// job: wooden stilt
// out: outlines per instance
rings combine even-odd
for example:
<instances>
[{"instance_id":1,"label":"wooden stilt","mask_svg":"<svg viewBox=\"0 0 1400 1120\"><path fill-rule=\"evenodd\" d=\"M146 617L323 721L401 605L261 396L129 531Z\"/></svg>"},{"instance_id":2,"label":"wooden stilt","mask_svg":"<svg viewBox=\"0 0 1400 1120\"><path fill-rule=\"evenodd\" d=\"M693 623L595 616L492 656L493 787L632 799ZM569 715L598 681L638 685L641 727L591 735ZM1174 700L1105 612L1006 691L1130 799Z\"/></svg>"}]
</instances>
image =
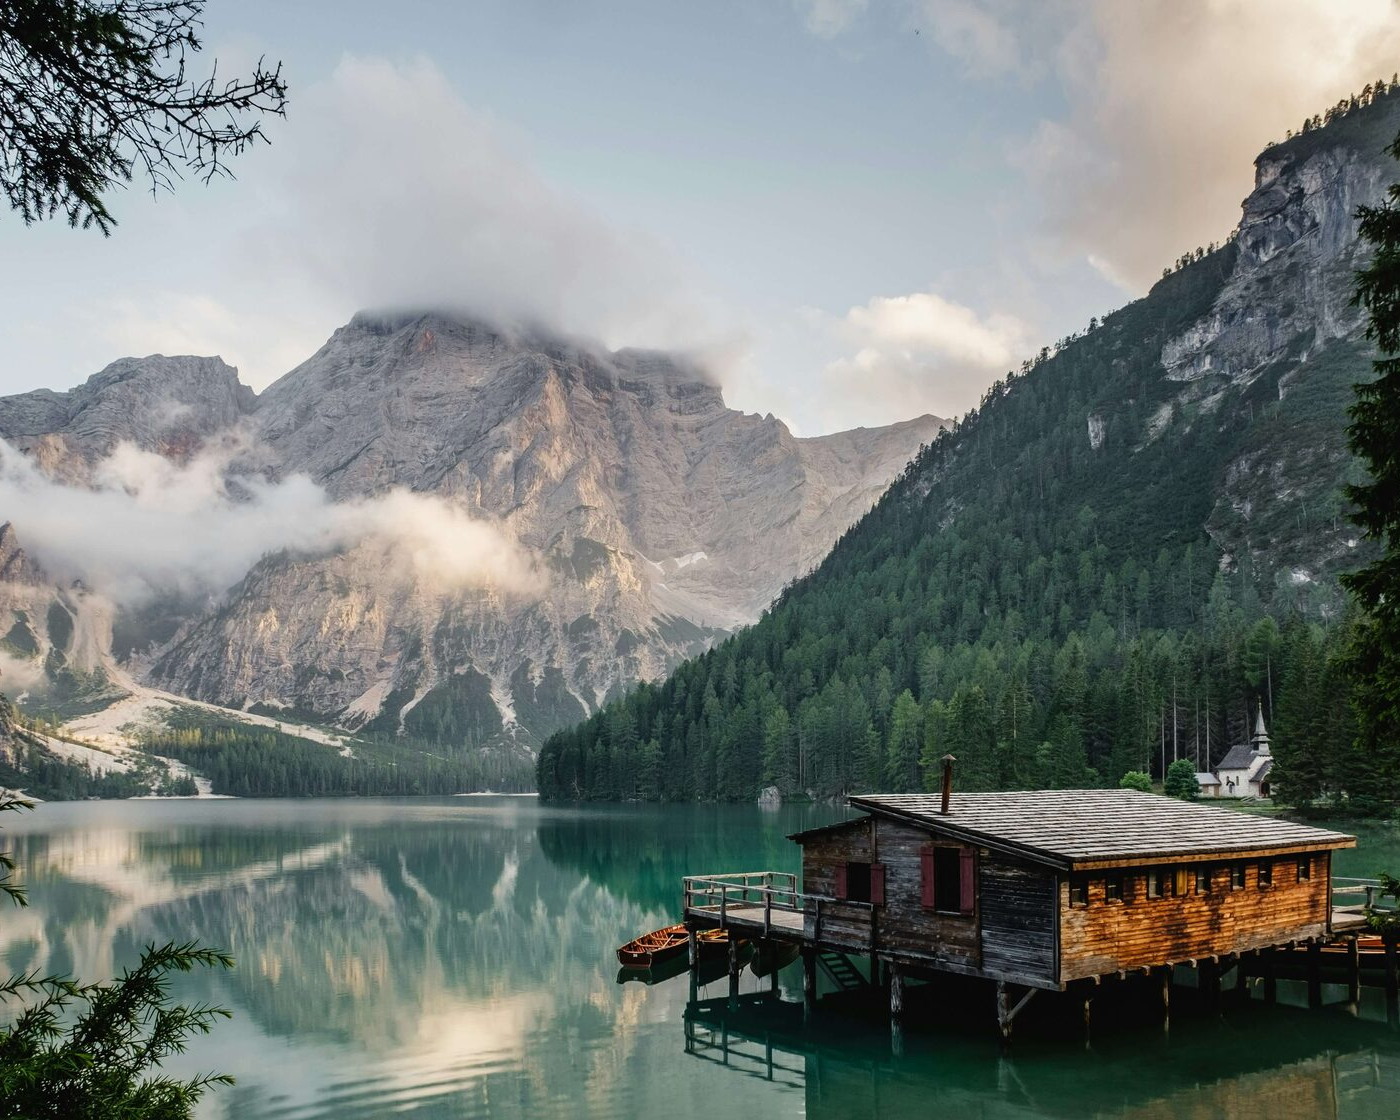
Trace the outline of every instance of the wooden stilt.
<instances>
[{"instance_id":1,"label":"wooden stilt","mask_svg":"<svg viewBox=\"0 0 1400 1120\"><path fill-rule=\"evenodd\" d=\"M1091 991L1086 990L1082 997L1082 1014L1084 1033L1084 1042L1087 1050L1091 1044L1091 1008L1092 998Z\"/></svg>"},{"instance_id":2,"label":"wooden stilt","mask_svg":"<svg viewBox=\"0 0 1400 1120\"><path fill-rule=\"evenodd\" d=\"M1397 937L1393 933L1384 938L1385 974L1385 996L1388 1022L1393 1026L1400 1025L1400 974L1397 970Z\"/></svg>"},{"instance_id":3,"label":"wooden stilt","mask_svg":"<svg viewBox=\"0 0 1400 1120\"><path fill-rule=\"evenodd\" d=\"M903 1013L904 995L904 979L901 966L896 962L891 961L889 965L890 985L890 1010L891 1018L895 1020L900 1019Z\"/></svg>"},{"instance_id":4,"label":"wooden stilt","mask_svg":"<svg viewBox=\"0 0 1400 1120\"><path fill-rule=\"evenodd\" d=\"M1198 966L1198 985L1207 1013L1218 1015L1220 1011L1221 983L1219 963L1212 960L1202 960Z\"/></svg>"},{"instance_id":5,"label":"wooden stilt","mask_svg":"<svg viewBox=\"0 0 1400 1120\"><path fill-rule=\"evenodd\" d=\"M809 1010L814 1007L817 998L816 981L816 953L814 948L804 946L801 953L804 977L803 988L805 1005Z\"/></svg>"},{"instance_id":6,"label":"wooden stilt","mask_svg":"<svg viewBox=\"0 0 1400 1120\"><path fill-rule=\"evenodd\" d=\"M698 965L698 940L694 929L687 929L688 953L688 962L690 970L695 970Z\"/></svg>"},{"instance_id":7,"label":"wooden stilt","mask_svg":"<svg viewBox=\"0 0 1400 1120\"><path fill-rule=\"evenodd\" d=\"M1264 951L1263 965L1264 987L1264 998L1266 1003L1271 1004L1275 1003L1277 999L1277 984L1275 951L1271 948Z\"/></svg>"},{"instance_id":8,"label":"wooden stilt","mask_svg":"<svg viewBox=\"0 0 1400 1120\"><path fill-rule=\"evenodd\" d=\"M1170 1014L1173 968L1169 965L1161 968L1158 972L1158 977L1162 1014L1164 1019L1169 1019Z\"/></svg>"},{"instance_id":9,"label":"wooden stilt","mask_svg":"<svg viewBox=\"0 0 1400 1120\"><path fill-rule=\"evenodd\" d=\"M1237 999L1247 1000L1250 995L1246 970L1245 958L1242 953L1237 959L1235 965L1234 991Z\"/></svg>"},{"instance_id":10,"label":"wooden stilt","mask_svg":"<svg viewBox=\"0 0 1400 1120\"><path fill-rule=\"evenodd\" d=\"M1004 981L996 981L996 1005L998 1024L1003 1047L1009 1046L1011 1040L1012 1026L1012 1021L1008 988Z\"/></svg>"},{"instance_id":11,"label":"wooden stilt","mask_svg":"<svg viewBox=\"0 0 1400 1120\"><path fill-rule=\"evenodd\" d=\"M1348 940L1348 1006L1353 1015L1359 1014L1361 980L1359 946L1358 938L1353 937Z\"/></svg>"},{"instance_id":12,"label":"wooden stilt","mask_svg":"<svg viewBox=\"0 0 1400 1120\"><path fill-rule=\"evenodd\" d=\"M731 1000L735 999L738 995L739 985L740 967L738 949L738 939L731 930L729 939L728 956L729 992Z\"/></svg>"},{"instance_id":13,"label":"wooden stilt","mask_svg":"<svg viewBox=\"0 0 1400 1120\"><path fill-rule=\"evenodd\" d=\"M1310 1008L1318 1008L1322 1006L1321 974L1321 943L1317 939L1308 943L1307 956L1307 971L1308 1003Z\"/></svg>"}]
</instances>

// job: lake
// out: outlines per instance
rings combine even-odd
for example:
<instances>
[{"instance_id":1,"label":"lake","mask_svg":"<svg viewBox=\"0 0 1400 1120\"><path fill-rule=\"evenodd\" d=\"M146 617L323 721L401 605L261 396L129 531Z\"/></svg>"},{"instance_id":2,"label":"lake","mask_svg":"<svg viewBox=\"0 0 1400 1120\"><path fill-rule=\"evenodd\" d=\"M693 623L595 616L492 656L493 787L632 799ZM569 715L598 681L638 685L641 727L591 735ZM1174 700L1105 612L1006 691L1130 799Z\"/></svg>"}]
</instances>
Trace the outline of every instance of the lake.
<instances>
[{"instance_id":1,"label":"lake","mask_svg":"<svg viewBox=\"0 0 1400 1120\"><path fill-rule=\"evenodd\" d=\"M207 1097L201 1116L245 1120L382 1117L920 1117L1317 1118L1400 1116L1400 1036L1386 1026L1380 991L1367 988L1358 1017L1341 1008L1301 1009L1301 985L1280 982L1280 1006L1231 1004L1219 1020L1182 1009L1166 1031L1149 1016L1084 1033L1052 1008L1003 1057L996 1042L991 995L967 1005L924 1004L895 1041L882 1014L801 1013L801 966L783 972L776 1007L768 983L745 971L733 1010L725 976L703 985L689 1023L687 976L657 984L619 983L614 949L630 937L676 919L683 873L798 868L787 833L844 816L833 807L635 806L558 808L511 796L395 800L54 802L4 821L3 841L23 867L33 904L0 917L0 968L65 970L93 980L134 962L144 943L193 937L235 953L236 971L182 980L180 995L217 1001L235 1014L178 1061L180 1073L218 1069L239 1082ZM1338 853L1337 874L1362 876L1400 867L1400 830L1367 828L1358 851Z\"/></svg>"}]
</instances>

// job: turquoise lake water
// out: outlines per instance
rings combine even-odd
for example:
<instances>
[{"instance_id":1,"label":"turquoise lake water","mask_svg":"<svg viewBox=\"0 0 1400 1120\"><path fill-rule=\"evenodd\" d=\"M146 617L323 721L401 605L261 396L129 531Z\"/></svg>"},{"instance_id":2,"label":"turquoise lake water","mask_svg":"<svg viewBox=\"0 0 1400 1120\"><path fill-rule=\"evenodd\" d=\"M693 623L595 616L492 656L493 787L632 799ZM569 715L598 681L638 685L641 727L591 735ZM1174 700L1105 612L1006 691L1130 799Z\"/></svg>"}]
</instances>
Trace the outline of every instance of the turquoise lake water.
<instances>
[{"instance_id":1,"label":"turquoise lake water","mask_svg":"<svg viewBox=\"0 0 1400 1120\"><path fill-rule=\"evenodd\" d=\"M639 806L555 808L521 797L444 799L52 803L6 821L0 839L23 866L33 906L0 914L0 968L42 967L96 979L134 961L143 943L195 937L236 954L236 971L193 978L180 993L230 1007L235 1017L193 1045L178 1069L231 1072L238 1084L210 1095L201 1116L245 1120L390 1117L965 1117L1268 1118L1400 1117L1400 1035L1386 1025L1380 992L1368 988L1359 1011L1302 1009L1300 985L1281 982L1281 1005L1232 1000L1219 1018L1195 1011L1183 988L1168 1030L1129 993L1104 994L1087 1040L1077 1011L1047 997L1004 1056L996 1043L991 996L983 991L912 990L909 1021L896 1038L878 1009L848 1015L829 1005L803 1018L800 967L783 972L775 1002L767 981L745 971L733 1006L725 976L701 985L691 1011L686 975L661 984L619 983L614 948L632 936L676 919L682 874L797 867L788 833L845 815L832 807ZM1365 876L1400 867L1400 830L1369 827L1358 850L1339 855L1337 874Z\"/></svg>"}]
</instances>

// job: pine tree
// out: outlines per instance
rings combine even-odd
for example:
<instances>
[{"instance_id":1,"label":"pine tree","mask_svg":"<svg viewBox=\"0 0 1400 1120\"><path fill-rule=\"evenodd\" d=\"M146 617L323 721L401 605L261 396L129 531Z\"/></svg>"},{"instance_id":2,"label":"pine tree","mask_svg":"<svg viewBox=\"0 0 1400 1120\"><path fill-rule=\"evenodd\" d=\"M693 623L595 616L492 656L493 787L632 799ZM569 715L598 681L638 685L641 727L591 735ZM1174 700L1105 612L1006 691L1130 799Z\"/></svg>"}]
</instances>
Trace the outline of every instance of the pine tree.
<instances>
[{"instance_id":1,"label":"pine tree","mask_svg":"<svg viewBox=\"0 0 1400 1120\"><path fill-rule=\"evenodd\" d=\"M1380 206L1359 208L1359 234L1374 249L1371 264L1358 272L1355 302L1369 313L1367 337L1375 342L1380 356L1374 361L1376 379L1357 385L1348 435L1351 448L1369 467L1370 480L1348 488L1358 524L1384 551L1373 563L1344 577L1344 583L1365 611L1349 658L1357 720L1357 750L1368 759L1370 773L1391 775L1385 785L1392 785L1400 762L1400 184L1390 186L1387 200ZM1383 796L1394 791L1369 782L1373 788L1348 790L1354 796ZM1387 151L1400 160L1399 135Z\"/></svg>"}]
</instances>

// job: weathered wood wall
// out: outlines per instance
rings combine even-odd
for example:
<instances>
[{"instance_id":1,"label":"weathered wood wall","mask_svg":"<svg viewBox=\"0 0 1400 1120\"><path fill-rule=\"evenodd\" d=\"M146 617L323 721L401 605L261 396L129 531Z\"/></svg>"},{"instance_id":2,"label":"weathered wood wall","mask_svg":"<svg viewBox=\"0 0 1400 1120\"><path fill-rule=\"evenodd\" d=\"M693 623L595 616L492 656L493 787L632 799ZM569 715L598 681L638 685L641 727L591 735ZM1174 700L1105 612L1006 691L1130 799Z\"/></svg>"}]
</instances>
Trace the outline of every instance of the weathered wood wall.
<instances>
[{"instance_id":1,"label":"weathered wood wall","mask_svg":"<svg viewBox=\"0 0 1400 1120\"><path fill-rule=\"evenodd\" d=\"M811 837L803 845L802 891L830 898L837 894L837 867L847 862L876 862L872 818L851 822L847 827ZM822 942L869 952L871 942L871 910L864 906L823 903L821 910L820 938ZM810 940L817 938L817 915L810 904L804 918L804 935Z\"/></svg>"},{"instance_id":2,"label":"weathered wood wall","mask_svg":"<svg viewBox=\"0 0 1400 1120\"><path fill-rule=\"evenodd\" d=\"M993 853L981 855L980 892L982 965L987 971L1056 980L1056 877L1050 870Z\"/></svg>"},{"instance_id":3,"label":"weathered wood wall","mask_svg":"<svg viewBox=\"0 0 1400 1120\"><path fill-rule=\"evenodd\" d=\"M884 866L884 902L872 908L842 903L823 903L819 939L824 943L854 949L892 953L964 970L1052 981L1055 977L1055 878L1051 871L979 849L972 864L976 886L971 914L937 912L924 905L921 854L930 846L960 851L963 847L915 826L882 818L871 818L809 838L803 845L803 891L832 898L838 892L839 866L848 862L867 862ZM816 914L810 906L805 919L805 935L817 938Z\"/></svg>"},{"instance_id":4,"label":"weathered wood wall","mask_svg":"<svg viewBox=\"0 0 1400 1120\"><path fill-rule=\"evenodd\" d=\"M927 831L886 819L876 819L874 850L879 861L885 864L885 905L877 911L878 940L881 948L892 951L904 951L972 968L981 967L981 947L977 909L970 915L937 913L922 906L921 850L930 845L958 848L956 844L938 840Z\"/></svg>"},{"instance_id":5,"label":"weathered wood wall","mask_svg":"<svg viewBox=\"0 0 1400 1120\"><path fill-rule=\"evenodd\" d=\"M1273 885L1260 888L1258 874L1260 857L1240 857L1247 866L1244 887L1230 889L1230 863L1210 863L1210 892L1196 893L1193 874L1200 863L1188 864L1191 890L1183 896L1148 898L1146 869L1136 868L1124 872L1124 901L1105 901L1105 872L1089 873L1087 907L1070 906L1068 878L1062 877L1059 888L1061 980L1068 980L1204 957L1242 952L1325 934L1330 916L1330 883L1328 853L1314 853L1311 879L1299 881L1294 856L1274 860Z\"/></svg>"}]
</instances>

